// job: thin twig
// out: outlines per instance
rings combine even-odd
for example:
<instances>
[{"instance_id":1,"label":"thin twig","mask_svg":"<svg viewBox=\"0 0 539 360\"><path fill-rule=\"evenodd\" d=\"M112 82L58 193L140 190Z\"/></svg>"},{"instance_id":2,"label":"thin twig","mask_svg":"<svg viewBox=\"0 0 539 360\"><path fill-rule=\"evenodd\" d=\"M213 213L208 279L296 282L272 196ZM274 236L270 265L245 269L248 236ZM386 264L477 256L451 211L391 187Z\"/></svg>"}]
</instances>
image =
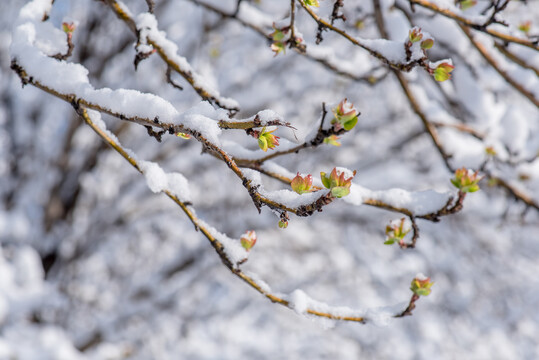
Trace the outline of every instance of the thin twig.
<instances>
[{"instance_id":1,"label":"thin twig","mask_svg":"<svg viewBox=\"0 0 539 360\"><path fill-rule=\"evenodd\" d=\"M460 28L465 34L473 45L483 57L510 85L527 98L537 107L539 108L539 99L535 98L534 94L525 88L508 74L507 72L500 68L499 64L496 61L488 51L484 45L475 39L470 29L465 26L459 24Z\"/></svg>"},{"instance_id":2,"label":"thin twig","mask_svg":"<svg viewBox=\"0 0 539 360\"><path fill-rule=\"evenodd\" d=\"M408 316L412 315L412 311L414 310L416 306L415 304L417 300L419 300L420 297L416 294L414 293L411 298L409 304L405 310L401 313L395 316L397 318Z\"/></svg>"},{"instance_id":3,"label":"thin twig","mask_svg":"<svg viewBox=\"0 0 539 360\"><path fill-rule=\"evenodd\" d=\"M530 64L523 59L508 50L507 47L495 41L494 45L498 51L499 51L503 54L509 59L520 66L531 70L535 72L535 73L539 78L539 68L536 67L531 64Z\"/></svg>"},{"instance_id":4,"label":"thin twig","mask_svg":"<svg viewBox=\"0 0 539 360\"><path fill-rule=\"evenodd\" d=\"M60 60L67 60L70 56L71 58L74 48L74 44L72 41L72 32L67 32L66 35L66 39L68 47L67 51L65 54L59 53L52 56L52 57L57 59Z\"/></svg>"},{"instance_id":5,"label":"thin twig","mask_svg":"<svg viewBox=\"0 0 539 360\"><path fill-rule=\"evenodd\" d=\"M487 178L491 180L501 187L502 187L513 197L529 206L539 210L539 205L529 196L515 188L500 178L493 175L486 171ZM417 102L413 97L405 78L399 73L396 74L409 100L412 107L416 113L421 119L424 124L435 125L429 121L425 114L421 110ZM448 162L450 155L446 154L442 144L438 141L435 141L435 138L431 136L438 151L444 159L447 168L452 172L456 171ZM383 21L377 23L380 33L385 32L384 27L382 13L377 17ZM462 202L465 194L459 192L459 199L455 205L462 206ZM374 4L380 0L373 0ZM409 0L413 2L418 0ZM461 28L466 29L462 25Z\"/></svg>"},{"instance_id":6,"label":"thin twig","mask_svg":"<svg viewBox=\"0 0 539 360\"><path fill-rule=\"evenodd\" d=\"M418 238L419 240L420 233L419 228L415 219L415 216L411 215L413 216L409 216L410 222L411 220L412 232L412 238L410 242L408 243L399 243L400 248L405 249L411 249L415 248Z\"/></svg>"},{"instance_id":7,"label":"thin twig","mask_svg":"<svg viewBox=\"0 0 539 360\"><path fill-rule=\"evenodd\" d=\"M511 42L526 46L536 50L539 50L538 42L520 38L499 32L495 30L484 27L483 24L478 24L466 18L456 14L450 10L438 7L437 5L426 0L409 0L411 4L416 4L429 9L444 16L455 20L461 24L470 27L488 34L492 36L500 39L506 42Z\"/></svg>"},{"instance_id":8,"label":"thin twig","mask_svg":"<svg viewBox=\"0 0 539 360\"><path fill-rule=\"evenodd\" d=\"M199 132L191 129L181 124L175 124L163 122L156 118L152 119L144 118L136 116L132 117L111 110L97 103L90 102L83 98L80 98L72 94L64 94L39 82L32 77L28 75L24 69L18 65L16 61L12 61L12 69L20 76L22 84L30 84L69 103L99 111L113 116L125 121L137 123L151 129L150 135L159 140L160 136L159 133L155 133L151 127L156 127L161 129L170 134L175 134L180 132L190 134L202 144L204 150L209 152L215 155L225 163L241 180L243 185L247 190L252 199L255 206L260 211L262 206L266 206L273 210L280 212L285 211L296 214L298 216L307 216L311 215L316 211L320 211L321 207L328 204L324 201L325 193L311 203L296 208L292 208L282 203L273 200L263 195L257 190L258 186L253 184L251 180L247 179L238 165L232 157L219 147L214 144L207 139Z\"/></svg>"},{"instance_id":9,"label":"thin twig","mask_svg":"<svg viewBox=\"0 0 539 360\"><path fill-rule=\"evenodd\" d=\"M257 281L245 273L239 268L228 258L223 245L218 239L213 236L211 231L204 222L200 221L193 210L167 189L162 191L181 208L193 224L210 242L219 256L224 265L235 275L241 279L258 292L265 296L269 300L289 308L291 307L290 302L281 296L272 293L261 287ZM79 107L76 111L96 133L134 167L141 173L143 172L136 159L131 156L117 141L109 136L108 133L96 125L88 114L85 108ZM339 320L366 323L369 318L353 316L344 316L333 314L327 311L320 311L309 308L304 312L314 316L335 320Z\"/></svg>"},{"instance_id":10,"label":"thin twig","mask_svg":"<svg viewBox=\"0 0 539 360\"><path fill-rule=\"evenodd\" d=\"M196 81L194 75L191 71L184 69L182 65L175 61L168 55L166 50L161 45L151 38L150 37L146 39L147 43L153 47L169 68L171 68L187 80L187 81L198 94L202 98L224 109L227 109L232 114L239 112L239 108L235 106L231 106L222 99L211 94L211 91L205 88ZM139 34L134 21L124 9L125 5L124 4L120 5L116 0L104 0L111 8L120 20L121 19L138 38Z\"/></svg>"},{"instance_id":11,"label":"thin twig","mask_svg":"<svg viewBox=\"0 0 539 360\"><path fill-rule=\"evenodd\" d=\"M420 60L403 63L397 62L393 62L388 59L381 53L368 46L363 42L357 38L351 36L345 31L341 29L336 27L330 23L320 17L301 0L297 0L304 10L320 25L335 32L343 37L353 44L365 50L388 66L393 69L404 71L409 71L418 65L423 66L427 66Z\"/></svg>"},{"instance_id":12,"label":"thin twig","mask_svg":"<svg viewBox=\"0 0 539 360\"><path fill-rule=\"evenodd\" d=\"M181 91L183 90L183 87L177 83L172 79L172 69L171 67L167 67L166 76L167 82L173 86L175 88Z\"/></svg>"},{"instance_id":13,"label":"thin twig","mask_svg":"<svg viewBox=\"0 0 539 360\"><path fill-rule=\"evenodd\" d=\"M363 82L371 85L376 84L387 76L389 72L385 72L381 75L377 76L371 75L359 76L339 67L338 64L332 62L324 57L315 55L307 50L309 48L305 47L305 51L303 51L297 47L292 48L299 54L306 57L311 60L317 62L327 69L339 75L346 77L355 81ZM231 18L248 28L249 28L268 40L269 42L273 39L268 35L269 32L242 18L236 13L228 13L212 5L202 1L196 0L188 0L195 4L213 12L225 18Z\"/></svg>"},{"instance_id":14,"label":"thin twig","mask_svg":"<svg viewBox=\"0 0 539 360\"><path fill-rule=\"evenodd\" d=\"M433 121L430 123L436 127L440 127L453 128L465 133L467 133L480 140L484 140L484 134L463 123L445 123Z\"/></svg>"}]
</instances>

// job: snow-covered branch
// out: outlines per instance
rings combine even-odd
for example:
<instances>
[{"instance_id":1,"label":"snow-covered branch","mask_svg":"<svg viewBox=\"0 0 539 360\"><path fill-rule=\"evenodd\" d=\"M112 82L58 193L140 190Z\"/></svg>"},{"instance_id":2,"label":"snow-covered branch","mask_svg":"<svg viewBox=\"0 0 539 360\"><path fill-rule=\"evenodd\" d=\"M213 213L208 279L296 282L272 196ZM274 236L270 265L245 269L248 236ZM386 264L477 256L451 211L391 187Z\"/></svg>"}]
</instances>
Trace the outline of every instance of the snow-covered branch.
<instances>
[{"instance_id":1,"label":"snow-covered branch","mask_svg":"<svg viewBox=\"0 0 539 360\"><path fill-rule=\"evenodd\" d=\"M73 359L252 357L271 358L315 357L356 358L361 351L348 351L350 342L376 357L388 357L387 348L409 344L410 359L424 356L423 341L434 343L438 354L463 344L450 336L465 323L471 330L463 335L490 347L500 343L501 333L483 335L484 326L519 333L504 344L514 354L517 347L530 356L539 317L533 315L535 258L539 251L535 237L539 216L539 155L537 3L502 0L280 0L92 1L16 0L0 16L12 30L0 26L0 69L8 75L0 79L0 357L32 360L61 353ZM320 334L305 318L331 327L342 321L378 325L407 316L406 327L340 326ZM320 338L339 344L336 352L323 352ZM514 314L514 306L522 307L523 317ZM280 333L301 334L285 339ZM274 350L277 342L288 351Z\"/></svg>"}]
</instances>

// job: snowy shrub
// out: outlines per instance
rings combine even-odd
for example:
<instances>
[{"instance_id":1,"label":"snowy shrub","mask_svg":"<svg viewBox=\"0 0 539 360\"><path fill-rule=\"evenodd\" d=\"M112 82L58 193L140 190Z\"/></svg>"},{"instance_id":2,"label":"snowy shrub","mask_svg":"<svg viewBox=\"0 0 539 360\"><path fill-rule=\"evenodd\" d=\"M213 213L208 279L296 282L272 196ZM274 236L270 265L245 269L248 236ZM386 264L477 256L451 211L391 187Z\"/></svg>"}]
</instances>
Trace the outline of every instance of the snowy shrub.
<instances>
[{"instance_id":1,"label":"snowy shrub","mask_svg":"<svg viewBox=\"0 0 539 360\"><path fill-rule=\"evenodd\" d=\"M535 278L539 223L539 29L531 19L539 17L538 2L499 0L289 0L167 0L125 1L14 0L5 4L2 16L12 28L2 29L2 68L6 75L1 80L1 141L0 283L0 358L38 359L43 354L52 359L191 358L357 358L359 353L391 358L453 358L458 351L471 356L539 355L533 340L539 318L535 311L539 283ZM337 327L329 335L297 316ZM318 342L327 337L339 345L331 348ZM34 350L26 350L29 336L37 338ZM521 329L513 337L505 332L514 327ZM283 332L301 331L303 335L283 336ZM296 312L281 312L272 303Z\"/></svg>"}]
</instances>

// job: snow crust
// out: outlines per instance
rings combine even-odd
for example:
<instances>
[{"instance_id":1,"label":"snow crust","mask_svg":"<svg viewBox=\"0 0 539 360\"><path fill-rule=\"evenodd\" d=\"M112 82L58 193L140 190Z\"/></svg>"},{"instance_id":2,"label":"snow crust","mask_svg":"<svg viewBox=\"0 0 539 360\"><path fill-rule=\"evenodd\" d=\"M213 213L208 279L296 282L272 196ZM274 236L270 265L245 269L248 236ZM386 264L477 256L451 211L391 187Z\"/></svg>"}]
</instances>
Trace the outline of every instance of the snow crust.
<instances>
[{"instance_id":1,"label":"snow crust","mask_svg":"<svg viewBox=\"0 0 539 360\"><path fill-rule=\"evenodd\" d=\"M363 317L367 318L376 326L385 326L389 325L397 309L402 309L406 307L403 303L392 306L391 307L363 309L354 309L344 306L331 306L325 303L313 299L302 290L300 289L295 289L290 295L288 299L290 307L298 314L306 314L309 309L320 312L333 314L333 315L341 317Z\"/></svg>"},{"instance_id":2,"label":"snow crust","mask_svg":"<svg viewBox=\"0 0 539 360\"><path fill-rule=\"evenodd\" d=\"M216 119L229 119L226 111L222 109L215 110L209 103L204 101L184 113L179 113L169 102L158 96L129 89L121 89L113 90L109 88L95 89L89 82L87 69L80 65L56 60L47 56L34 46L38 42L36 38L36 25L30 22L18 26L15 31L14 39L11 46L11 54L17 61L35 80L48 87L63 94L76 96L104 108L113 113L132 118L154 119L155 118L183 125L187 128L200 133L214 144L219 144L218 138L220 131ZM155 17L150 16L143 16L141 21L143 25L154 26ZM42 32L40 37L47 37L46 33ZM170 47L174 44L165 43ZM185 61L182 57L179 61Z\"/></svg>"},{"instance_id":3,"label":"snow crust","mask_svg":"<svg viewBox=\"0 0 539 360\"><path fill-rule=\"evenodd\" d=\"M21 8L17 21L19 23L30 21L39 21L43 18L44 14L48 14L52 7L52 0L36 0L34 1L28 2L25 6Z\"/></svg>"},{"instance_id":4,"label":"snow crust","mask_svg":"<svg viewBox=\"0 0 539 360\"><path fill-rule=\"evenodd\" d=\"M167 58L171 59L174 63L178 64L181 69L192 76L194 82L194 86L202 88L209 93L211 97L218 98L223 105L229 108L238 108L239 106L238 102L232 99L221 97L218 91L212 87L210 83L202 76L195 72L185 57L178 55L178 48L176 44L167 39L165 32L158 30L158 22L154 15L150 13L142 13L137 16L136 21L137 29L143 42L149 39L159 45L159 46L165 54Z\"/></svg>"},{"instance_id":5,"label":"snow crust","mask_svg":"<svg viewBox=\"0 0 539 360\"><path fill-rule=\"evenodd\" d=\"M50 58L33 46L36 42L36 28L33 23L27 22L16 28L11 48L11 54L17 61L35 80L48 87L64 94L71 94L95 104L99 104L113 113L121 113L128 117L153 118L157 116L162 119L173 119L177 114L176 109L169 103L163 99L153 94L145 94L135 90L122 89L114 90L107 88L95 89L90 85L88 77L88 70L79 64L68 63ZM41 32L42 37L47 36Z\"/></svg>"},{"instance_id":6,"label":"snow crust","mask_svg":"<svg viewBox=\"0 0 539 360\"><path fill-rule=\"evenodd\" d=\"M209 224L201 220L200 219L200 224L207 228L212 236L214 237L223 245L225 253L234 266L248 258L249 253L242 247L238 239L233 239L222 233Z\"/></svg>"},{"instance_id":7,"label":"snow crust","mask_svg":"<svg viewBox=\"0 0 539 360\"><path fill-rule=\"evenodd\" d=\"M403 44L402 42L394 41L383 39L361 39L360 43L377 52L382 55L386 58L393 63L406 63L406 55Z\"/></svg>"},{"instance_id":8,"label":"snow crust","mask_svg":"<svg viewBox=\"0 0 539 360\"><path fill-rule=\"evenodd\" d=\"M370 199L384 203L396 208L408 209L413 214L417 216L432 213L443 208L448 201L452 194L448 192L442 193L431 190L412 192L402 189L397 188L385 190L372 191L356 184L352 184L350 194L342 199L351 204L358 206L362 205L366 199Z\"/></svg>"}]
</instances>

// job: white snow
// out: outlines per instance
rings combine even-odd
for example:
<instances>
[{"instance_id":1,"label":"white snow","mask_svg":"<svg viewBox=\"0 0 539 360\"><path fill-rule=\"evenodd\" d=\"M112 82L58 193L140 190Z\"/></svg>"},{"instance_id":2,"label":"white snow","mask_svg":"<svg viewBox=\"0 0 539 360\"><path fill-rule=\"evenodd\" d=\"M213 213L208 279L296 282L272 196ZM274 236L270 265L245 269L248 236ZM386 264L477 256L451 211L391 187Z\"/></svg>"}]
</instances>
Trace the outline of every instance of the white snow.
<instances>
[{"instance_id":1,"label":"white snow","mask_svg":"<svg viewBox=\"0 0 539 360\"><path fill-rule=\"evenodd\" d=\"M243 173L246 179L251 180L253 186L258 186L258 192L263 196L271 200L284 205L289 208L298 208L298 207L311 204L321 197L327 194L329 191L325 189L309 193L299 194L289 189L285 189L270 191L266 190L263 186L260 173L251 169L242 169ZM279 169L274 167L277 171Z\"/></svg>"},{"instance_id":2,"label":"white snow","mask_svg":"<svg viewBox=\"0 0 539 360\"><path fill-rule=\"evenodd\" d=\"M176 172L172 173L166 173L156 162L144 161L139 160L139 165L146 179L147 184L151 191L155 193L167 190L179 198L180 201L185 202L190 201L190 194L187 179L181 174Z\"/></svg>"},{"instance_id":3,"label":"white snow","mask_svg":"<svg viewBox=\"0 0 539 360\"><path fill-rule=\"evenodd\" d=\"M258 160L263 158L269 155L273 152L283 152L294 148L298 145L286 139L279 138L279 145L273 149L268 150L267 152L263 152L258 146L255 139L252 139L253 149L255 145L257 149L253 150L249 149L241 145L236 142L225 140L221 141L222 148L230 155L237 159L246 160Z\"/></svg>"},{"instance_id":4,"label":"white snow","mask_svg":"<svg viewBox=\"0 0 539 360\"><path fill-rule=\"evenodd\" d=\"M157 23L145 18L149 38L163 36L175 43L166 53L186 56L189 64L207 79L196 79L198 85L222 90L244 104L240 120L231 119L225 110L216 110L189 89L181 93L165 85L162 62L156 55L134 73L132 46L118 47L133 35L106 7L89 0L55 2L49 21L41 22L51 2L36 0L26 5L13 33L8 31L21 4L4 2L0 16L0 73L0 101L0 359L39 360L43 359L190 358L305 358L357 359L375 354L380 358L390 358L414 359L437 354L441 360L455 358L536 357L538 265L537 212L498 187L482 184L482 191L467 195L461 212L436 223L420 221L420 239L414 251L382 246L384 225L400 215L378 208L349 206L336 201L314 217L299 218L291 214L289 228L279 229L272 210L258 214L240 181L221 161L200 152L200 136L239 158L259 159L295 145L293 137L264 154L244 131L220 131L218 121L250 121L257 112L264 121L280 115L298 129L299 143L317 133L321 105L349 98L363 115L356 129L342 138L341 148L325 146L265 160L261 169L291 178L298 172L313 174L313 183L320 186L319 171L329 172L338 164L358 171L350 192L343 200L358 206L371 199L408 209L417 215L439 210L456 192L448 180L452 177L391 73L373 86L344 77L293 51L273 58L266 39L233 19L223 19L190 2L163 2ZM437 39L428 54L434 60L451 57L456 67L453 80L438 84L423 70L405 74L412 91L429 120L447 124L466 124L486 136L482 141L454 128L438 127L438 134L454 168L479 166L485 159L485 146L493 146L498 154L484 168L536 201L539 194L539 126L536 108L493 70L470 45L453 21L417 6L412 21ZM197 138L187 142L168 135L161 144L148 137L142 126L111 119L113 125L128 125L116 136L108 131L98 111L88 111L91 120L112 139L130 146L123 149L145 169L148 186L156 191L169 190L187 201L190 187L196 200L189 209L212 224L201 222L223 245L234 266L251 256L241 267L263 290L287 300L302 317L256 293L223 267L213 248L169 200L140 186L142 178L85 126L69 122L75 115L69 105L30 85L23 88L9 68L10 55L34 78L57 90L97 101L109 110L181 125ZM388 71L376 58L327 31L319 47L309 42L307 52L357 76ZM269 34L273 20L288 26L289 1L242 2L240 14ZM246 175L267 196L292 207L311 202L328 191L299 195L281 182L246 169ZM373 43L401 60L410 23L392 0L380 1L393 44ZM74 35L75 50L88 47L87 68L47 57L65 49L65 34L54 27L70 16L81 19ZM390 321L408 306L410 281L419 270L436 279L436 289L418 302L412 317ZM372 14L372 2L346 0L344 9L348 17L346 28L352 36L378 37L374 21L368 18L362 30L351 27L358 16ZM499 55L488 37L474 32L504 70L536 94L537 76ZM521 19L535 19L538 2L511 1L508 6L510 28L488 27L512 34ZM367 325L322 319L304 313L309 309L344 316L366 317ZM296 25L313 43L317 25L298 7ZM236 237L251 229L260 236L257 245L247 254ZM538 60L534 50L510 43L507 48L532 65ZM45 279L41 258L54 251L60 256ZM83 352L76 350L98 332L102 341ZM62 207L76 189L78 195L67 216L62 216ZM207 1L225 11L234 11L234 2ZM471 19L486 5L481 3L461 14ZM322 0L321 17L331 13L332 3ZM93 16L98 20L95 33L86 31ZM396 302L400 304L383 309L378 306ZM414 43L413 57L422 55ZM147 42L137 50L151 50ZM454 0L443 3L454 8Z\"/></svg>"},{"instance_id":5,"label":"white snow","mask_svg":"<svg viewBox=\"0 0 539 360\"><path fill-rule=\"evenodd\" d=\"M428 279L429 278L422 273L417 273L415 277L417 279L420 281L423 281Z\"/></svg>"},{"instance_id":6,"label":"white snow","mask_svg":"<svg viewBox=\"0 0 539 360\"><path fill-rule=\"evenodd\" d=\"M406 55L403 42L394 41L383 39L376 39L372 40L368 39L358 39L360 43L382 55L392 63L406 63Z\"/></svg>"},{"instance_id":7,"label":"white snow","mask_svg":"<svg viewBox=\"0 0 539 360\"><path fill-rule=\"evenodd\" d=\"M210 234L223 245L223 247L228 259L235 265L248 258L249 253L241 245L239 239L233 239L224 234L220 232L212 226L202 220L198 220L200 224L209 230Z\"/></svg>"},{"instance_id":8,"label":"white snow","mask_svg":"<svg viewBox=\"0 0 539 360\"><path fill-rule=\"evenodd\" d=\"M21 23L27 21L39 21L43 19L44 15L49 13L52 7L52 0L35 0L30 2L29 2L20 10L18 18L18 22Z\"/></svg>"},{"instance_id":9,"label":"white snow","mask_svg":"<svg viewBox=\"0 0 539 360\"><path fill-rule=\"evenodd\" d=\"M108 88L94 89L90 84L88 78L88 70L80 65L52 59L44 54L34 46L37 40L35 24L26 23L17 27L11 49L11 54L33 79L50 88L63 94L70 95L72 94L98 105L114 113L119 113L129 117L136 117L152 119L157 116L161 119L172 119L177 113L176 109L169 103L163 99L153 94L145 94L135 90L120 89L114 90Z\"/></svg>"},{"instance_id":10,"label":"white snow","mask_svg":"<svg viewBox=\"0 0 539 360\"><path fill-rule=\"evenodd\" d=\"M168 190L182 201L185 202L189 202L191 198L189 188L188 180L181 174L177 172L166 173L167 178Z\"/></svg>"},{"instance_id":11,"label":"white snow","mask_svg":"<svg viewBox=\"0 0 539 360\"><path fill-rule=\"evenodd\" d=\"M196 73L185 57L178 55L178 48L176 44L167 39L166 33L158 30L158 25L157 20L153 14L149 13L143 13L138 15L135 21L140 38L143 43L149 39L157 44L162 50L168 58L179 66L183 72L189 73L192 77L194 82L194 86L203 89L213 97L217 99L228 108L238 108L239 106L238 102L229 98L222 97L217 90L212 87L209 81L199 74Z\"/></svg>"},{"instance_id":12,"label":"white snow","mask_svg":"<svg viewBox=\"0 0 539 360\"><path fill-rule=\"evenodd\" d=\"M271 27L275 20L248 3L242 2L239 11L237 15L239 19L240 19L246 23L261 27Z\"/></svg>"},{"instance_id":13,"label":"white snow","mask_svg":"<svg viewBox=\"0 0 539 360\"><path fill-rule=\"evenodd\" d=\"M162 168L157 164L153 162L145 161L140 161L139 165L145 176L148 186L152 192L157 193L167 189L168 185L168 180L166 174Z\"/></svg>"},{"instance_id":14,"label":"white snow","mask_svg":"<svg viewBox=\"0 0 539 360\"><path fill-rule=\"evenodd\" d=\"M296 174L290 171L284 167L272 161L266 161L262 164L261 168L267 171L273 173L292 179Z\"/></svg>"},{"instance_id":15,"label":"white snow","mask_svg":"<svg viewBox=\"0 0 539 360\"><path fill-rule=\"evenodd\" d=\"M224 110L221 109L217 110L212 107L207 101L202 101L195 106L183 113L178 115L175 119L175 123L181 124L190 129L198 132L214 145L219 145L220 143L219 136L222 131L219 127L216 121L225 117Z\"/></svg>"},{"instance_id":16,"label":"white snow","mask_svg":"<svg viewBox=\"0 0 539 360\"><path fill-rule=\"evenodd\" d=\"M308 305L310 301L310 298L301 290L300 289L296 289L291 293L289 303L290 303L290 307L299 314L304 314L308 308Z\"/></svg>"},{"instance_id":17,"label":"white snow","mask_svg":"<svg viewBox=\"0 0 539 360\"><path fill-rule=\"evenodd\" d=\"M356 184L352 184L350 194L342 199L347 202L357 206L361 205L368 199L370 199L382 202L393 207L406 209L416 216L428 214L442 209L452 195L451 193L441 193L431 190L412 192L402 189L397 188L385 190L373 191Z\"/></svg>"}]
</instances>

